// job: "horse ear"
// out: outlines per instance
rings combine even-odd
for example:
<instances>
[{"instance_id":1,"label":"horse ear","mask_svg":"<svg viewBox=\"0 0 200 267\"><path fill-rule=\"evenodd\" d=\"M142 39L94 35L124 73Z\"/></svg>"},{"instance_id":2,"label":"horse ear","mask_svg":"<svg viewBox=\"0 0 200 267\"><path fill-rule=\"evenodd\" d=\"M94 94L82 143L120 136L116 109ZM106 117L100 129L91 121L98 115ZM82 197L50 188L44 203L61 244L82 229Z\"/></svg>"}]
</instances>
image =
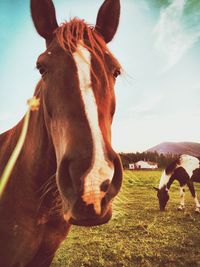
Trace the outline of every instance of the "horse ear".
<instances>
[{"instance_id":1,"label":"horse ear","mask_svg":"<svg viewBox=\"0 0 200 267\"><path fill-rule=\"evenodd\" d=\"M153 189L156 189L154 190L159 191L159 188L153 187Z\"/></svg>"},{"instance_id":2,"label":"horse ear","mask_svg":"<svg viewBox=\"0 0 200 267\"><path fill-rule=\"evenodd\" d=\"M33 22L38 33L44 38L48 41L52 39L54 30L58 27L54 5L52 1L50 0L31 0L31 13L33 21Z\"/></svg>"},{"instance_id":3,"label":"horse ear","mask_svg":"<svg viewBox=\"0 0 200 267\"><path fill-rule=\"evenodd\" d=\"M106 43L110 42L113 38L117 30L119 22L120 14L120 0L105 0L101 7L100 8L97 17L95 29L98 32L102 35Z\"/></svg>"}]
</instances>

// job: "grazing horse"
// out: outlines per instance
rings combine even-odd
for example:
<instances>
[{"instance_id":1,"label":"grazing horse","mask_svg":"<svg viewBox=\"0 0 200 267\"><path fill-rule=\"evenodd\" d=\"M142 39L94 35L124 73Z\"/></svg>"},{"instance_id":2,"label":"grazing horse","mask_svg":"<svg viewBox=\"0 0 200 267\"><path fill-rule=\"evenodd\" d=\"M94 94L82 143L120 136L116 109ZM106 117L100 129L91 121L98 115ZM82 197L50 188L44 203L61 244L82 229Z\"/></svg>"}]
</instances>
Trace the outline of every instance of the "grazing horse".
<instances>
[{"instance_id":1,"label":"grazing horse","mask_svg":"<svg viewBox=\"0 0 200 267\"><path fill-rule=\"evenodd\" d=\"M39 111L31 113L27 136L21 152L12 172L6 188L0 200L0 267L46 267L50 265L57 249L68 233L70 225L89 226L101 225L109 221L112 215L112 201L119 191L122 183L122 169L119 157L111 147L111 126L115 109L115 100L114 85L121 68L119 63L108 49L106 44L112 40L118 27L120 12L120 0L105 0L99 10L94 28L77 18L58 26L56 19L55 9L52 0L31 0L31 13L34 25L37 31L46 41L46 51L39 56L36 65L42 77L36 88L34 95L40 99ZM23 119L17 126L0 136L0 178L21 132L23 123Z\"/></svg>"},{"instance_id":2,"label":"grazing horse","mask_svg":"<svg viewBox=\"0 0 200 267\"><path fill-rule=\"evenodd\" d=\"M167 203L169 199L169 190L172 183L176 180L179 182L180 186L180 204L178 208L178 210L183 210L185 207L185 199L184 201L185 191L184 186L187 185L194 199L196 206L195 210L196 212L200 212L200 204L198 200L197 195L194 188L193 182L200 182L200 162L198 158L188 155L181 155L180 157L169 165L167 167L162 174L159 185L159 188L153 188L157 190L157 196L159 201L160 211L164 211Z\"/></svg>"}]
</instances>

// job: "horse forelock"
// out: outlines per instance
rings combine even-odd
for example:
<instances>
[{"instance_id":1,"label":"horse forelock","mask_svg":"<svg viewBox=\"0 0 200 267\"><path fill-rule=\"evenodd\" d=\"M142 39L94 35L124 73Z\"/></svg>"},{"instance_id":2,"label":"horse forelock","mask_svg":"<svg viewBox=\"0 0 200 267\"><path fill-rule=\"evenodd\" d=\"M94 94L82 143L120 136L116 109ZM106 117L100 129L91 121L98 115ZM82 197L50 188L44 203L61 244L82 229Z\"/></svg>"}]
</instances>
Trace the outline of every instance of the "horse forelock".
<instances>
[{"instance_id":1,"label":"horse forelock","mask_svg":"<svg viewBox=\"0 0 200 267\"><path fill-rule=\"evenodd\" d=\"M62 49L67 52L70 52L71 54L77 50L77 46L81 43L91 54L92 58L96 59L103 74L104 75L107 87L109 87L109 83L107 73L105 62L105 55L108 55L110 59L117 68L121 69L121 65L112 54L108 48L102 36L96 31L94 27L88 24L83 20L75 18L67 22L63 23L59 28L57 28L55 32L57 40ZM95 72L94 67L92 64L90 67L91 72L94 77L95 81L99 84L99 76ZM86 63L90 64L81 52L79 52L80 54L86 62Z\"/></svg>"}]
</instances>

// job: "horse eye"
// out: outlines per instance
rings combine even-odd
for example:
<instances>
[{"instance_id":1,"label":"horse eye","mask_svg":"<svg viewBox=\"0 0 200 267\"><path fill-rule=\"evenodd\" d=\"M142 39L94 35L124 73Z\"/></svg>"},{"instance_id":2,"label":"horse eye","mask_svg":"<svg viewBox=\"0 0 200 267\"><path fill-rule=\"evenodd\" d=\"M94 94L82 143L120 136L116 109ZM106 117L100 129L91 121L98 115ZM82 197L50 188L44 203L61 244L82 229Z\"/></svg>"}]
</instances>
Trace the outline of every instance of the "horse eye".
<instances>
[{"instance_id":1,"label":"horse eye","mask_svg":"<svg viewBox=\"0 0 200 267\"><path fill-rule=\"evenodd\" d=\"M37 66L36 66L42 76L44 76L47 72L47 71L44 67L43 65L42 67L42 65L38 63Z\"/></svg>"},{"instance_id":2,"label":"horse eye","mask_svg":"<svg viewBox=\"0 0 200 267\"><path fill-rule=\"evenodd\" d=\"M117 78L121 73L120 69L116 69L113 74L114 78Z\"/></svg>"}]
</instances>

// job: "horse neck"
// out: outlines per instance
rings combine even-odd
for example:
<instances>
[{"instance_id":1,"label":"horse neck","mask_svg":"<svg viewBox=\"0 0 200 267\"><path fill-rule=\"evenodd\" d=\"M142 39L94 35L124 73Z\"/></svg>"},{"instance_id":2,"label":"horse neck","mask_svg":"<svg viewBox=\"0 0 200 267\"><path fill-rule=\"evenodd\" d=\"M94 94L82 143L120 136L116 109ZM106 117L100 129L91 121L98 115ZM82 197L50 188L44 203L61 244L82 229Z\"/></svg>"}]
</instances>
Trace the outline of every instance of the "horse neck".
<instances>
[{"instance_id":1,"label":"horse neck","mask_svg":"<svg viewBox=\"0 0 200 267\"><path fill-rule=\"evenodd\" d=\"M19 186L18 182L22 185L23 183L27 184L27 178L31 185L34 188L40 187L46 180L56 172L56 164L55 155L52 143L48 135L45 123L44 117L44 113L42 103L38 111L31 112L28 129L25 141L21 151L11 175L10 179L21 176L20 178L15 184ZM8 161L11 154L15 147L20 135L23 125L23 118L14 128L5 133L0 136L0 147L1 151L0 156L0 177Z\"/></svg>"},{"instance_id":2,"label":"horse neck","mask_svg":"<svg viewBox=\"0 0 200 267\"><path fill-rule=\"evenodd\" d=\"M22 153L24 154L24 158L23 162L27 158L31 169L32 169L35 177L36 173L39 181L43 180L40 174L43 174L46 180L46 176L50 176L56 172L56 161L54 149L52 142L47 130L44 117L44 112L42 104L42 99L41 102L41 106L39 111L32 112L30 119L29 127L28 129L27 136Z\"/></svg>"}]
</instances>

